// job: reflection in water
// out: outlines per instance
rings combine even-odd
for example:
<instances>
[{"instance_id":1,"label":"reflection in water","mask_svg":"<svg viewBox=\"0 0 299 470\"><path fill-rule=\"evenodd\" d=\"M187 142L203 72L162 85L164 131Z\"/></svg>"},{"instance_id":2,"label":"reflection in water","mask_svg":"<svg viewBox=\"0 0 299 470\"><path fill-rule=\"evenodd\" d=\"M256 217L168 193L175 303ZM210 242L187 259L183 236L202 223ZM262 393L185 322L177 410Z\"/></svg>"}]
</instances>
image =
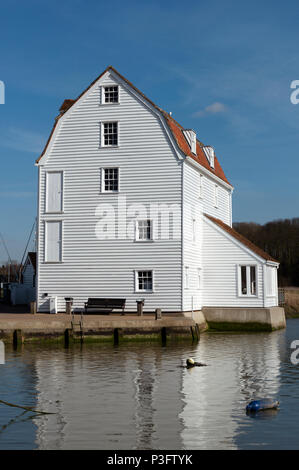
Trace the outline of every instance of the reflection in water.
<instances>
[{"instance_id":1,"label":"reflection in water","mask_svg":"<svg viewBox=\"0 0 299 470\"><path fill-rule=\"evenodd\" d=\"M247 416L253 419L257 420L257 419L261 420L266 419L270 419L276 417L278 412L279 412L279 409L267 409L269 410L264 410L260 412L246 412Z\"/></svg>"},{"instance_id":2,"label":"reflection in water","mask_svg":"<svg viewBox=\"0 0 299 470\"><path fill-rule=\"evenodd\" d=\"M168 370L169 356L162 359L163 349L159 347L140 346L135 348L126 345L121 348L103 347L94 348L89 346L81 351L64 351L65 356L62 361L61 351L52 351L50 363L48 355L41 355L36 359L38 404L43 409L55 410L55 415L38 417L35 421L38 428L36 441L39 449L52 449L97 448L114 449L129 448L144 449L159 448L162 442L169 442L169 437L173 439L173 443L179 447L180 423L177 417L178 411L182 405L180 401L180 377L183 370L177 367ZM170 432L165 437L165 431L170 421L172 425ZM168 385L173 389L167 392Z\"/></svg>"},{"instance_id":3,"label":"reflection in water","mask_svg":"<svg viewBox=\"0 0 299 470\"><path fill-rule=\"evenodd\" d=\"M22 352L8 351L7 364L0 367L0 398L5 400L56 413L52 415L36 416L28 421L15 410L0 410L0 448L80 449L202 449L273 448L299 448L296 429L299 417L299 399L298 382L299 368L290 364L288 347L292 339L299 339L299 320L291 323L292 329L270 334L203 334L199 344L175 344L166 346L143 344L126 344L115 347L108 345L78 345L68 350L60 347L43 348L26 346ZM271 410L248 417L245 412L246 405L250 400L264 397L277 398L281 403L280 411ZM188 369L180 367L188 356L206 363L207 367Z\"/></svg>"},{"instance_id":4,"label":"reflection in water","mask_svg":"<svg viewBox=\"0 0 299 470\"><path fill-rule=\"evenodd\" d=\"M135 401L136 405L135 412L135 418L137 439L136 448L139 449L150 449L154 448L153 443L155 430L154 419L154 410L153 406L155 382L155 376L156 372L155 361L145 361L143 356L138 359L138 367L134 381L136 388Z\"/></svg>"},{"instance_id":5,"label":"reflection in water","mask_svg":"<svg viewBox=\"0 0 299 470\"><path fill-rule=\"evenodd\" d=\"M193 369L186 371L183 382L183 389L185 406L181 416L184 422L183 441L185 447L195 449L234 449L238 447L235 437L239 432L239 422L244 416L246 405L252 398L276 396L279 389L279 333L271 334L246 335L228 334L209 334L203 335L197 352L197 360L202 360L209 365L197 371Z\"/></svg>"}]
</instances>

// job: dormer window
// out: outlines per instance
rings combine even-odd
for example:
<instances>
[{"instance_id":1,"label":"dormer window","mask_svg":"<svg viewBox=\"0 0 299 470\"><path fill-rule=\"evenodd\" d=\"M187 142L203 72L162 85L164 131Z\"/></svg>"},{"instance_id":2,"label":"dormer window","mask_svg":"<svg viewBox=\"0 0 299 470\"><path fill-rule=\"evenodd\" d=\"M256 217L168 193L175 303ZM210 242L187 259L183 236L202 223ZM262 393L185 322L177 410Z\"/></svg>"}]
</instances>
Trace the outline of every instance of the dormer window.
<instances>
[{"instance_id":1,"label":"dormer window","mask_svg":"<svg viewBox=\"0 0 299 470\"><path fill-rule=\"evenodd\" d=\"M190 147L192 153L195 155L197 154L196 149L196 134L194 130L190 129L187 129L183 131L185 137Z\"/></svg>"},{"instance_id":2,"label":"dormer window","mask_svg":"<svg viewBox=\"0 0 299 470\"><path fill-rule=\"evenodd\" d=\"M215 153L214 148L210 146L203 146L203 149L207 159L212 169L213 168L214 170L214 165Z\"/></svg>"},{"instance_id":3,"label":"dormer window","mask_svg":"<svg viewBox=\"0 0 299 470\"><path fill-rule=\"evenodd\" d=\"M118 103L119 101L119 87L117 86L104 86L103 89L103 100L102 100L104 104Z\"/></svg>"}]
</instances>

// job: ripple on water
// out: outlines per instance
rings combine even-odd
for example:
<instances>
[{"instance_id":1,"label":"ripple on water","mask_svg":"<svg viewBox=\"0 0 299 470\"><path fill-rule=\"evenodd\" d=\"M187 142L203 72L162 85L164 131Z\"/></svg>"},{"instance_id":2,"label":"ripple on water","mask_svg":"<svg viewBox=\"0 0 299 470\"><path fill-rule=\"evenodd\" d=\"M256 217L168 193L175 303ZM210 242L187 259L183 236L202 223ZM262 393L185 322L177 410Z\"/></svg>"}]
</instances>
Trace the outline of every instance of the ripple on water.
<instances>
[{"instance_id":1,"label":"ripple on water","mask_svg":"<svg viewBox=\"0 0 299 470\"><path fill-rule=\"evenodd\" d=\"M79 449L176 449L299 448L296 436L299 413L298 367L290 363L290 344L293 339L299 339L299 320L293 320L287 330L274 333L246 334L203 334L199 344L177 344L164 347L157 344L127 344L116 347L108 345L78 345L67 350L60 347L48 347L26 346L20 353L8 348L6 356L7 362L0 370L0 399L55 412L55 415L21 416L21 410L1 406L0 423L0 448ZM252 398L277 397L281 402L281 409L277 412L261 413L255 416L246 416L245 406ZM187 357L206 363L207 367L188 369L182 367Z\"/></svg>"}]
</instances>

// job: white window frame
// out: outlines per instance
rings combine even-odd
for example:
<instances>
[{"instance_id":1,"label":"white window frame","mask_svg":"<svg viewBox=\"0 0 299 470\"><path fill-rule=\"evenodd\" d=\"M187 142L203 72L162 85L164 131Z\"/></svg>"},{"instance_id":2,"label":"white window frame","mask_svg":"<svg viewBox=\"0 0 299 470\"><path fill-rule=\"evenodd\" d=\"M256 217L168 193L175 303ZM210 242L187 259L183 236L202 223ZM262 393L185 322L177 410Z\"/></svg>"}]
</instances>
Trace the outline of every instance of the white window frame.
<instances>
[{"instance_id":1,"label":"white window frame","mask_svg":"<svg viewBox=\"0 0 299 470\"><path fill-rule=\"evenodd\" d=\"M105 167L101 168L101 193L110 194L116 194L120 192L120 168L118 167L114 167L110 166L112 167ZM113 170L117 169L118 171L118 189L116 190L106 190L105 187L105 171L108 170Z\"/></svg>"},{"instance_id":2,"label":"white window frame","mask_svg":"<svg viewBox=\"0 0 299 470\"><path fill-rule=\"evenodd\" d=\"M48 214L60 214L64 213L64 170L48 170L50 171L46 171L45 191L45 213ZM61 174L61 210L59 211L49 211L48 208L48 184L49 186L48 179L48 174L59 173Z\"/></svg>"},{"instance_id":3,"label":"white window frame","mask_svg":"<svg viewBox=\"0 0 299 470\"><path fill-rule=\"evenodd\" d=\"M189 266L185 266L184 269L184 288L189 290L190 286Z\"/></svg>"},{"instance_id":4,"label":"white window frame","mask_svg":"<svg viewBox=\"0 0 299 470\"><path fill-rule=\"evenodd\" d=\"M101 86L101 104L104 105L109 105L107 106L113 105L111 106L116 105L120 103L120 87L114 83L110 84L106 84ZM116 102L106 102L105 99L105 89L110 87L117 87L118 89L118 101Z\"/></svg>"},{"instance_id":5,"label":"white window frame","mask_svg":"<svg viewBox=\"0 0 299 470\"><path fill-rule=\"evenodd\" d=\"M59 264L63 263L63 249L64 229L64 221L60 219L52 219L50 220L45 220L44 223L44 263L49 264ZM48 261L47 256L47 229L48 223L52 223L54 222L59 223L61 224L61 228L60 233L61 231L60 248L60 260L56 261Z\"/></svg>"},{"instance_id":6,"label":"white window frame","mask_svg":"<svg viewBox=\"0 0 299 470\"><path fill-rule=\"evenodd\" d=\"M197 268L197 288L198 290L202 290L202 268Z\"/></svg>"},{"instance_id":7,"label":"white window frame","mask_svg":"<svg viewBox=\"0 0 299 470\"><path fill-rule=\"evenodd\" d=\"M217 184L215 184L214 187L214 207L217 208L219 207L219 188Z\"/></svg>"},{"instance_id":8,"label":"white window frame","mask_svg":"<svg viewBox=\"0 0 299 470\"><path fill-rule=\"evenodd\" d=\"M203 175L201 174L199 174L199 197L200 199L203 198Z\"/></svg>"},{"instance_id":9,"label":"white window frame","mask_svg":"<svg viewBox=\"0 0 299 470\"><path fill-rule=\"evenodd\" d=\"M146 243L154 241L154 223L153 219L148 218L146 219L138 219L136 220L135 231L135 241L140 242L144 242ZM142 222L147 222L149 221L150 223L150 238L148 239L144 239L140 238L139 233L140 235L139 227L139 223Z\"/></svg>"},{"instance_id":10,"label":"white window frame","mask_svg":"<svg viewBox=\"0 0 299 470\"><path fill-rule=\"evenodd\" d=\"M195 244L197 240L197 235L196 231L197 227L197 223L196 218L192 218L192 243Z\"/></svg>"},{"instance_id":11,"label":"white window frame","mask_svg":"<svg viewBox=\"0 0 299 470\"><path fill-rule=\"evenodd\" d=\"M190 134L191 148L191 152L195 155L197 155L197 150L196 146L197 148L196 134L193 130Z\"/></svg>"},{"instance_id":12,"label":"white window frame","mask_svg":"<svg viewBox=\"0 0 299 470\"><path fill-rule=\"evenodd\" d=\"M264 281L266 292L266 297L271 298L276 297L277 295L277 268L270 266L266 266L266 270L265 283ZM269 283L270 281L271 292L269 292Z\"/></svg>"},{"instance_id":13,"label":"white window frame","mask_svg":"<svg viewBox=\"0 0 299 470\"><path fill-rule=\"evenodd\" d=\"M151 293L155 292L155 271L151 269L145 268L147 269L137 269L134 271L135 275L135 293ZM139 289L139 272L151 272L152 274L152 288L151 290Z\"/></svg>"},{"instance_id":14,"label":"white window frame","mask_svg":"<svg viewBox=\"0 0 299 470\"><path fill-rule=\"evenodd\" d=\"M238 296L241 297L248 297L257 298L258 296L258 272L259 274L258 265L256 264L245 263L243 264L239 264L238 267ZM242 293L242 284L241 269L242 267L246 267L246 287L247 293L245 294ZM255 289L255 294L251 294L251 271L250 271L253 266L255 269L255 284L256 282Z\"/></svg>"},{"instance_id":15,"label":"white window frame","mask_svg":"<svg viewBox=\"0 0 299 470\"><path fill-rule=\"evenodd\" d=\"M119 121L115 120L111 120L107 121L103 121L99 124L101 124L101 137L100 135L101 140L100 145L102 148L118 148L119 146L119 130L120 126L119 125ZM117 124L117 144L115 145L105 145L104 132L104 125L107 124L113 124L113 123Z\"/></svg>"}]
</instances>

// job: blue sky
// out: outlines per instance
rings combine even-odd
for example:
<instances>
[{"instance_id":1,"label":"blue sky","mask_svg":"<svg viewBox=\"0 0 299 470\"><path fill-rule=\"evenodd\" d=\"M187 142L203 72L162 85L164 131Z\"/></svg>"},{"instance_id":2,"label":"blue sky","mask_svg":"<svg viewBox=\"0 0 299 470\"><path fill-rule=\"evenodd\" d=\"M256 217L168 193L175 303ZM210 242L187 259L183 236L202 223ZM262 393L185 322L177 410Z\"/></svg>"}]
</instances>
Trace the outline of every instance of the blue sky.
<instances>
[{"instance_id":1,"label":"blue sky","mask_svg":"<svg viewBox=\"0 0 299 470\"><path fill-rule=\"evenodd\" d=\"M4 235L12 257L20 259L36 213L37 172L34 163L44 145L63 99L77 97L85 87L110 64L115 67L157 104L169 112L185 127L195 129L200 140L214 147L229 180L234 186L233 221L255 221L261 223L274 219L298 216L299 197L298 192L299 107L290 103L291 82L299 78L299 34L298 23L299 5L296 0L281 1L269 0L245 2L216 0L183 2L175 0L151 1L54 0L48 1L35 0L19 1L0 2L0 79L6 84L6 103L0 107L0 230ZM0 246L0 261L7 257Z\"/></svg>"}]
</instances>

